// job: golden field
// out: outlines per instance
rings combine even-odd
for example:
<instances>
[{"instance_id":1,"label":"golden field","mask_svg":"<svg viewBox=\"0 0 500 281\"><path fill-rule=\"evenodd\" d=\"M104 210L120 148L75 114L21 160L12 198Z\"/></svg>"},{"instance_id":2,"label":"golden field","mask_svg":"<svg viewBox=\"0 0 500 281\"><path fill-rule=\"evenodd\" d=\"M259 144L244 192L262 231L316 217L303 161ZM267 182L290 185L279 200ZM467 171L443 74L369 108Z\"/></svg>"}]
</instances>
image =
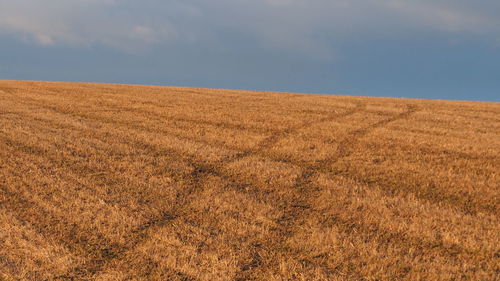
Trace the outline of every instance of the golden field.
<instances>
[{"instance_id":1,"label":"golden field","mask_svg":"<svg viewBox=\"0 0 500 281\"><path fill-rule=\"evenodd\" d=\"M94 84L0 81L0 280L406 280L500 280L500 103L458 102L201 89Z\"/></svg>"}]
</instances>

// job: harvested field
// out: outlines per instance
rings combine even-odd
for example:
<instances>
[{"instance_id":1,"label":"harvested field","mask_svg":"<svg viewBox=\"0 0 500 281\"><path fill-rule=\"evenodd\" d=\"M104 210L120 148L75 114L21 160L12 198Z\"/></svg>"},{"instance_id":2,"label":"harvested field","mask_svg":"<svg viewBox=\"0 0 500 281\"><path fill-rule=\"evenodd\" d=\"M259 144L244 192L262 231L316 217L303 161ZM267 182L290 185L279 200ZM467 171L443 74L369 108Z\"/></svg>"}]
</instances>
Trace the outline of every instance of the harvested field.
<instances>
[{"instance_id":1,"label":"harvested field","mask_svg":"<svg viewBox=\"0 0 500 281\"><path fill-rule=\"evenodd\" d=\"M461 102L253 92L229 90L66 83L0 81L0 280L351 280L500 280L500 103Z\"/></svg>"}]
</instances>

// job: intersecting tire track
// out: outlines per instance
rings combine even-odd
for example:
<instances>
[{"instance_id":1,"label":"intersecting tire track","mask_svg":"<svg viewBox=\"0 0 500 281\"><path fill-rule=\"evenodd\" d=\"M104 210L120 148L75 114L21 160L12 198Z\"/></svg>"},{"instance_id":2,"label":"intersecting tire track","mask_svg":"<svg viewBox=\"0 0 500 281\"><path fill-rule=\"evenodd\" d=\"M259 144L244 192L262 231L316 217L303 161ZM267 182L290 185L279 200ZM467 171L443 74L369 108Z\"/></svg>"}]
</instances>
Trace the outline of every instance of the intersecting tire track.
<instances>
[{"instance_id":1,"label":"intersecting tire track","mask_svg":"<svg viewBox=\"0 0 500 281\"><path fill-rule=\"evenodd\" d=\"M310 163L296 160L287 159L270 154L266 154L261 151L254 151L235 146L207 141L204 140L170 132L161 131L157 132L146 127L134 124L123 123L116 120L105 120L81 114L77 114L42 104L38 103L37 105L62 114L71 115L79 118L123 126L146 132L166 134L177 138L181 140L191 141L212 147L217 146L236 151L241 150L242 156L253 154L268 159L279 162L288 163L305 169L309 168ZM452 206L457 207L467 213L474 213L478 210L493 214L495 208L490 205L482 205L479 203L472 203L468 200L465 200L451 194L441 193L436 194L436 190L429 190L415 189L418 187L408 186L406 192L415 194L419 198L432 202L448 203ZM382 190L386 191L389 195L393 193L395 188L393 185L374 182L370 179L369 183L378 185ZM367 179L345 175L349 178L360 183L367 183ZM390 122L392 117L387 120L382 120L372 126L379 126L386 122ZM323 173L330 173L333 171L326 166L321 169ZM279 131L272 134L284 134ZM354 134L363 132L357 130ZM231 161L230 157L227 161ZM473 156L468 157L473 159ZM270 138L274 138L272 135Z\"/></svg>"},{"instance_id":2,"label":"intersecting tire track","mask_svg":"<svg viewBox=\"0 0 500 281\"><path fill-rule=\"evenodd\" d=\"M279 141L280 137L283 137L293 132L314 124L333 120L338 118L342 118L354 114L360 110L358 105L357 108L341 114L334 114L316 121L307 121L300 125L292 127L282 132L275 133L263 141L253 150L249 150L235 155L235 156L215 164L200 163L196 163L194 173L192 177L196 181L200 181L203 175L211 175L219 177L223 179L227 182L227 186L231 186L238 190L242 190L243 188L238 182L236 178L226 175L223 170L223 167L230 163L257 153L264 150ZM127 252L133 251L136 247L149 238L146 236L135 242L133 246L125 250ZM157 227L160 225L152 223L148 227ZM107 262L109 262L120 257L114 257ZM199 182L195 183L199 185Z\"/></svg>"},{"instance_id":3,"label":"intersecting tire track","mask_svg":"<svg viewBox=\"0 0 500 281\"><path fill-rule=\"evenodd\" d=\"M296 180L296 184L291 189L292 194L289 202L283 205L285 209L284 216L278 222L278 234L259 245L258 249L251 254L252 257L259 257L258 251L266 247L271 248L278 244L284 247L288 239L294 235L293 231L299 223L305 220L314 213L311 206L310 199L315 197L320 188L314 186L312 178L320 172L325 166L336 162L343 158L347 157L352 153L352 149L359 139L374 130L395 121L408 118L412 114L418 110L414 105L408 105L406 110L402 113L395 116L378 122L367 127L356 130L349 134L340 143L336 154L323 160L318 161L303 171L301 176ZM242 266L234 281L255 280L255 276L252 276L252 271L258 270L263 265L259 258L253 258L249 264ZM320 264L316 264L328 275L343 275L336 271ZM362 281L363 277L360 275L353 272L349 273Z\"/></svg>"},{"instance_id":4,"label":"intersecting tire track","mask_svg":"<svg viewBox=\"0 0 500 281\"><path fill-rule=\"evenodd\" d=\"M193 179L200 179L200 174L212 174L225 179L231 182L231 185L235 185L236 181L235 179L214 171L216 170L214 166L199 163L196 165L194 160L190 161L195 167L194 169L197 174L192 176ZM314 123L314 121L309 121L300 126L296 126L287 130L284 134L281 132L273 135L258 146L258 151L273 145L272 144L278 140L280 136L310 125ZM103 248L103 252L109 253L109 260L105 261L100 260L97 265L93 265L94 269L92 270L95 274L99 273L104 265L110 261L120 258L121 254L119 253L113 253L114 251L108 248ZM132 231L137 234L142 237L143 232L148 229L154 227L161 226L165 220L165 218L158 218L144 224L139 231ZM72 272L72 274L66 275L66 279L72 279L82 277L82 273L86 270L82 268L75 268ZM148 237L145 237L138 240L133 238L134 243L120 252L125 252L129 251ZM231 160L231 162L252 154L247 152L248 153L241 154ZM332 119L334 119L337 114L336 113L334 117L330 116L317 121L322 122ZM351 113L343 114L337 117L338 118L355 113L355 110ZM28 149L33 151L37 149Z\"/></svg>"},{"instance_id":5,"label":"intersecting tire track","mask_svg":"<svg viewBox=\"0 0 500 281\"><path fill-rule=\"evenodd\" d=\"M303 194L313 191L314 187L311 187L311 179L316 173L328 170L327 166L349 156L352 152L352 144L356 143L360 138L377 128L382 127L387 124L402 119L407 118L418 109L414 106L409 105L405 112L396 116L378 122L368 127L354 131L347 136L340 144L337 153L326 159L318 162L304 171L302 175L297 181L295 188L296 190L304 189L297 194L297 201L290 204L285 213L302 218L311 214L311 211L307 201L302 199ZM218 176L229 182L228 184L237 187L238 183L236 178L224 174L222 167L227 164L245 157L256 155L262 156L263 152L277 143L283 138L302 128L321 122L331 121L337 118L345 117L360 110L353 110L342 114L334 114L316 121L309 121L299 126L291 127L283 131L275 132L269 137L263 140L255 149L245 150L233 157L226 159L222 162L213 164L193 160L194 171L193 178L200 180L203 176L208 174ZM164 216L157 218L145 223L140 229L136 230L139 240L134 242L131 246L123 250L126 252L131 251L138 245L149 238L144 233L156 227L160 227L172 219L172 215L166 214ZM289 236L291 234L289 229L295 227L298 222L297 219L291 225L287 225L287 220L285 217L282 227L283 233ZM116 255L111 255L109 260L105 261L101 267L104 268L106 263L122 258L123 253ZM259 266L258 261L249 266L245 265L243 271L247 272L252 270ZM245 281L244 277L237 277ZM99 269L96 273L100 273Z\"/></svg>"},{"instance_id":6,"label":"intersecting tire track","mask_svg":"<svg viewBox=\"0 0 500 281\"><path fill-rule=\"evenodd\" d=\"M479 211L490 213L495 213L495 207L490 204L484 205L480 203L475 203L452 194L441 193L440 191L423 189L413 186L406 186L406 193L413 193L419 198L432 202L446 203L453 207L457 207L467 213L473 214ZM249 155L257 155L263 158L279 162L288 163L305 169L309 168L310 163L308 162L286 159L269 154L263 153L264 149L257 150L253 149L243 149L240 147L206 141L204 140L170 132L159 131L160 132L177 138L181 140L187 140L203 144L211 147L218 145L227 149L238 151L242 151L240 156L236 156L236 158L242 158ZM128 124L120 122L116 120L104 120L97 118L93 118L84 114L76 114L46 105L45 108L64 114L69 114L77 117L104 123L126 126L133 129L154 133L159 133L146 127L134 124ZM396 187L390 184L379 183L370 179L368 183L367 179L346 175L353 180L363 184L364 183L376 184L388 194L394 193L395 189L400 190L400 187ZM283 130L273 133L268 140L264 140L260 146L266 147L266 142L273 143L273 139L277 136L285 134ZM391 122L392 117L378 122L371 126L380 126L387 122ZM325 174L333 172L326 166L320 168ZM367 128L357 130L351 133L355 135L360 133ZM231 156L226 161L232 161ZM349 142L348 138L345 142ZM39 106L44 106L39 104Z\"/></svg>"},{"instance_id":7,"label":"intersecting tire track","mask_svg":"<svg viewBox=\"0 0 500 281\"><path fill-rule=\"evenodd\" d=\"M268 138L267 141L263 141L261 145L260 144L261 149L256 149L255 151L248 153L250 152L244 152L244 153L232 160L233 161L237 160L240 156L240 158L254 154L259 154L259 156L261 156L265 157L262 152L263 149L267 148L278 141L279 139L280 138L275 135L286 135L286 134L282 132L278 132ZM385 123L391 122L393 118L389 118L388 120L383 120L371 126L375 127L383 125ZM366 130L366 127L365 129L356 131L352 134L354 135L358 134L363 133L363 130ZM239 184L231 184L235 187L239 186L237 185ZM312 124L310 123L305 123L306 126ZM103 120L93 120L96 121L100 122ZM203 170L208 170L211 168L206 168ZM65 112L62 113L69 114L71 113ZM110 123L106 121L105 121L105 123ZM278 159L274 159L279 161L281 161ZM326 170L322 172L328 172ZM351 141L346 141L347 143ZM124 125L126 124L121 124Z\"/></svg>"}]
</instances>

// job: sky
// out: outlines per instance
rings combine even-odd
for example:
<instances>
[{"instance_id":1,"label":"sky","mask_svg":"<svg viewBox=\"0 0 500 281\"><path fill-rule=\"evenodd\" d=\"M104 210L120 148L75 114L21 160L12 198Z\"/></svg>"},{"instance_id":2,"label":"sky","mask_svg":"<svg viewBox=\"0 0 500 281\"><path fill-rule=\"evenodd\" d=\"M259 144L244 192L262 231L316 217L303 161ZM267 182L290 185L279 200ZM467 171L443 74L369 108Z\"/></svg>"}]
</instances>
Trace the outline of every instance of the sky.
<instances>
[{"instance_id":1,"label":"sky","mask_svg":"<svg viewBox=\"0 0 500 281\"><path fill-rule=\"evenodd\" d=\"M500 0L226 0L0 0L0 79L101 82L280 91L311 93L463 100L500 101Z\"/></svg>"}]
</instances>

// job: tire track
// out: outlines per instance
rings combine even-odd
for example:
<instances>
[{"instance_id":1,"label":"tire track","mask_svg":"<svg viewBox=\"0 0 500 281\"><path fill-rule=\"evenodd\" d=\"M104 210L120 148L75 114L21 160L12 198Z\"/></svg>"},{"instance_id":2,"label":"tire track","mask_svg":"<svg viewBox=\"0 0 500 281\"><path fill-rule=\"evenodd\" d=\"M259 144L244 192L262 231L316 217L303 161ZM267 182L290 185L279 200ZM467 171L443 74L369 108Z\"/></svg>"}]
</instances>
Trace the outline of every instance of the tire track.
<instances>
[{"instance_id":1,"label":"tire track","mask_svg":"<svg viewBox=\"0 0 500 281\"><path fill-rule=\"evenodd\" d=\"M251 266L246 266L246 268L251 268ZM304 206L304 204L301 205ZM380 122L379 124L381 124ZM221 176L220 174L219 176ZM299 204L298 206L300 206ZM207 169L204 169L207 170ZM382 122L383 123L383 122ZM297 205L297 204L296 204ZM299 207L300 208L300 207Z\"/></svg>"},{"instance_id":2,"label":"tire track","mask_svg":"<svg viewBox=\"0 0 500 281\"><path fill-rule=\"evenodd\" d=\"M240 150L241 152L233 158L229 158L224 162L232 162L248 156L259 156L266 157L267 155L263 153L265 150L270 148L282 139L299 130L312 125L332 121L336 119L344 118L359 112L362 111L365 105L359 103L353 108L341 113L335 113L316 120L309 120L297 125L288 128L284 130L278 131L267 130L263 128L259 128L260 132L271 133L271 135L263 140L253 149L243 149L240 147L227 145L220 143L214 143L196 138L186 136L182 134L178 134L167 131L160 131L160 132L180 139L198 142L210 146L221 145L225 148L232 150ZM23 99L27 99L34 103L28 105L33 105L53 111L57 113L86 119L115 125L120 125L152 133L158 133L158 131L144 126L119 121L115 119L103 119L80 113L73 112L69 110L65 110L53 105L47 105L36 99L23 97ZM153 118L157 118L158 116L151 112L147 111L146 112L136 111L139 113L146 113ZM196 123L204 121L187 119L179 121L193 122ZM129 108L117 107L116 110L126 110ZM218 124L222 127L226 126L226 122ZM240 128L241 131L250 130L247 128ZM16 95L12 94L15 98L21 98ZM215 126L213 122L209 124ZM338 108L344 110L346 108ZM283 159L279 159L281 163Z\"/></svg>"},{"instance_id":3,"label":"tire track","mask_svg":"<svg viewBox=\"0 0 500 281\"><path fill-rule=\"evenodd\" d=\"M136 230L133 230L134 237L128 240L133 242L133 243L123 246L106 247L100 250L103 253L95 257L94 261L90 264L86 264L85 267L80 267L76 268L66 275L61 277L68 279L75 279L84 278L85 276L94 275L102 271L105 265L113 260L120 259L129 249L133 249L139 244L148 238L145 234L148 230L153 230L164 225L166 221L171 219L171 215L165 215L159 218L155 218L147 222ZM214 174L211 166L204 164L201 160L191 159L189 162L194 165L193 174L188 178L193 180L192 185L199 185L204 175ZM30 153L34 153L42 156L47 157L46 151L40 148L28 147L24 145L10 142L10 146L19 148ZM155 151L157 148L144 143L139 143L136 141L133 146L141 146L144 151ZM76 168L78 171L79 165L75 166L74 163L65 163L64 167ZM177 154L177 157L187 157L183 154ZM99 249L92 249L92 252L95 252ZM223 177L223 176L217 173L216 175ZM179 152L170 152L174 154Z\"/></svg>"},{"instance_id":4,"label":"tire track","mask_svg":"<svg viewBox=\"0 0 500 281\"><path fill-rule=\"evenodd\" d=\"M221 178L227 182L227 186L240 191L245 188L237 179L224 173L224 166L241 159L255 154L259 151L262 151L270 147L280 140L280 138L284 137L296 131L308 126L315 124L334 120L334 119L346 117L360 111L363 106L361 105L354 109L342 114L335 114L316 121L308 121L298 126L291 127L284 131L275 133L263 141L253 150L246 151L228 159L212 164L206 163L202 164L198 163L192 177L197 182L195 183L200 184L202 177L201 175L212 175ZM141 244L149 238L145 236L132 246L125 251L132 252ZM158 227L155 223L151 226ZM107 261L110 263L114 259ZM104 266L101 271L101 273L104 269Z\"/></svg>"},{"instance_id":5,"label":"tire track","mask_svg":"<svg viewBox=\"0 0 500 281\"><path fill-rule=\"evenodd\" d=\"M297 229L301 221L306 221L313 216L321 217L318 211L314 210L310 202L311 198L316 198L320 188L315 186L312 180L317 174L324 172L326 166L336 162L345 157L347 157L353 153L353 149L358 140L372 131L395 121L406 119L419 110L416 106L409 105L406 111L391 118L380 121L370 126L354 131L342 141L337 154L327 159L318 162L306 169L298 180L293 189L297 191L292 197L289 204L285 205L285 214L280 220L279 234L267 239L269 242L268 248L281 248L286 249L286 241L294 235L293 229ZM375 225L368 225L351 218L346 218L334 217L322 222L323 225L330 224L336 225L349 234L366 233L375 232L379 233L380 238L375 238L383 242L387 242L413 246L420 251L430 251L436 254L451 257L455 257L460 254L471 255L476 254L475 252L468 250L458 245L449 245L439 244L421 239L412 237L408 237L400 233L393 233L386 230L382 229ZM252 271L259 270L259 267L268 265L264 265L262 261L254 258L249 263L244 265L235 280L256 280ZM319 263L308 261L311 265L319 266L325 274L345 276L346 274L330 268L320 262ZM364 276L359 275L355 272L348 272L347 275L354 279L364 280ZM261 244L252 254L253 257L260 257L260 253L265 246ZM483 256L484 261L488 259L488 256ZM276 246L277 243L283 246ZM276 265L270 267L276 267Z\"/></svg>"},{"instance_id":6,"label":"tire track","mask_svg":"<svg viewBox=\"0 0 500 281\"><path fill-rule=\"evenodd\" d=\"M110 242L100 241L95 248L94 246L88 249L91 253L99 252L92 258L95 262L94 263L86 266L91 268L76 268L70 276L74 276L70 279L76 278L86 271L96 271L100 270L101 264L106 260L105 257L111 257L115 258L119 256L120 252L123 252L123 247L119 245L106 246L105 248L99 249L99 245L110 245ZM9 146L30 154L34 154L43 157L50 162L60 164L59 162L54 159L46 158L49 156L45 150L41 148L33 147L20 143L16 143L9 139L2 139ZM137 229L132 231L138 237L142 237L146 230L153 227L164 225L166 221L170 220L170 216L164 214L158 218L154 218L150 221L148 221ZM201 178L202 170L208 170L201 165L196 165L199 161L195 159L188 161L195 166L193 174L187 178L197 180L191 184L196 185ZM78 163L65 162L62 166L74 171L79 172L81 167ZM156 148L145 144L141 143L140 145L145 153L148 150L153 152ZM94 243L89 243L90 239L82 239L73 241L73 242L77 244L81 243L85 245L91 245ZM110 180L116 184L126 184L118 178L114 178L114 180ZM183 154L177 154L177 157L187 157ZM32 203L27 203L26 207L32 205ZM177 152L170 151L171 155ZM129 245L126 247L132 247L135 245ZM135 241L138 239L131 239L131 241ZM79 232L85 233L83 230ZM30 200L27 197L26 200ZM15 196L15 194L10 195Z\"/></svg>"},{"instance_id":7,"label":"tire track","mask_svg":"<svg viewBox=\"0 0 500 281\"><path fill-rule=\"evenodd\" d=\"M312 178L327 169L331 165L352 154L355 146L360 139L374 130L385 126L393 122L406 119L418 111L418 107L410 104L404 112L393 117L378 122L370 126L356 130L347 136L340 144L338 149L338 153L311 166L309 170L306 170L301 178L294 187L301 192L294 203L290 205L292 209L288 212L295 218L300 217L305 221L310 217L315 215L319 217L318 211L314 210L311 203L309 203L310 199L316 197L320 187L315 187L312 182ZM368 225L351 218L346 218L335 217L323 222L322 224L332 224L338 226L350 233L355 233L357 228L362 233L369 233L375 231L381 233L383 239L406 245L412 245L421 250L428 249L442 255L453 257L459 254L466 254L471 255L475 253L458 245L446 246L442 244L437 244L421 239L408 237L400 233L394 233L381 229L374 225ZM286 227L291 228L296 228L296 223Z\"/></svg>"},{"instance_id":8,"label":"tire track","mask_svg":"<svg viewBox=\"0 0 500 281\"><path fill-rule=\"evenodd\" d=\"M147 238L147 232L156 228L163 226L176 219L179 213L177 210L182 209L182 206L174 206L171 211L165 212L159 216L147 221L135 229L131 230L130 234L125 245L115 243L110 240L102 238L96 239L95 235L89 234L85 231L79 230L77 224L72 232L80 234L74 237L70 232L66 238L70 240L65 242L61 240L63 244L73 249L72 244L82 246L82 250L87 252L85 257L88 261L82 266L78 266L65 275L59 277L59 279L73 280L84 279L101 271L102 268L108 261L120 258L129 248L133 248ZM21 205L22 215L21 219L32 214L26 210L43 210L43 208L34 208L37 204L26 197L16 192L12 192L0 185L2 191L6 196L15 200L4 202L10 204L13 210L17 210ZM58 162L48 157L47 152L40 148L25 145L0 136L3 142L13 149L17 149L25 153L38 155L50 162L56 163ZM202 171L203 167L195 167L191 176L186 179L193 179L188 185L194 185L204 176ZM190 197L194 191L190 191L178 195L179 200L176 200L179 204L186 203L182 198ZM68 168L71 171L80 171L78 165L72 165L75 163L67 162L61 165ZM49 213L46 213L42 216L50 218L49 221L60 221L60 218L54 217ZM43 224L39 226L35 224L34 227L43 234L45 228ZM126 183L116 178L118 185ZM191 163L197 163L194 159ZM71 241L71 245L66 243Z\"/></svg>"},{"instance_id":9,"label":"tire track","mask_svg":"<svg viewBox=\"0 0 500 281\"><path fill-rule=\"evenodd\" d=\"M430 187L426 189L415 185L395 185L357 174L353 175L344 173L343 175L361 184L375 184L379 188L385 191L387 195L392 196L397 192L411 193L415 194L417 198L428 201L432 203L445 203L450 206L458 208L468 214L474 214L478 212L496 213L496 207L486 202L474 202L469 198L465 198L452 194L448 194ZM178 138L180 140L192 141L212 147L217 146L236 151L241 151L240 155L234 157L229 157L224 161L229 163L245 157L253 155L278 162L291 164L306 169L310 167L311 163L304 161L285 158L271 154L264 153L264 149L242 149L241 147L201 140L193 137L186 137L185 135L162 131L159 132ZM159 133L147 127L135 124L128 123L110 119L104 120L83 114L78 114L68 111L62 110L56 107L37 104L41 107L63 114L109 124L119 125L134 129L152 133ZM317 169L324 173L336 174L338 171L333 170L326 165L321 165ZM283 134L283 131L274 132L272 136L262 142L261 146L266 147L266 142L274 143L273 139L276 135ZM385 122L390 122L393 117L386 120L380 121L372 126L377 127L381 126ZM358 130L350 133L354 135L364 133ZM342 145L351 141L347 138ZM330 158L339 157L335 153ZM345 151L339 154L346 153ZM331 159L326 160L331 162Z\"/></svg>"},{"instance_id":10,"label":"tire track","mask_svg":"<svg viewBox=\"0 0 500 281\"><path fill-rule=\"evenodd\" d=\"M382 189L386 191L388 195L392 195L396 190L415 194L418 198L435 203L445 203L459 208L467 213L473 214L479 211L491 213L495 212L494 206L471 202L469 199L465 199L452 194L447 194L434 189L430 190L425 190L418 186L395 186L372 179L364 178L360 175L353 175L347 174L346 176L360 183L364 183L377 184ZM262 148L259 152L258 148L257 150L242 150L241 154L235 158L239 159L251 155L256 155L264 158L279 162L287 163L307 169L311 163L288 159L273 155L263 153ZM78 117L107 123L125 126L136 129L153 133L159 133L146 127L138 125L124 123L116 120L103 120L89 116L83 115L75 115ZM226 145L219 143L215 144L211 142L200 140L196 138L185 137L184 135L172 134L168 134L181 140L185 140L197 142L209 146L217 145L232 150L241 150L240 147ZM266 147L266 142L274 143L272 139L284 132L276 132L260 145ZM74 113L50 107L47 109L54 110L62 114L68 114L74 116ZM319 169L324 173L337 173L328 167L324 166ZM391 118L381 121L373 125L375 127L381 126L385 122L391 122ZM359 130L351 133L355 135L363 132ZM344 145L351 140L344 140ZM231 162L231 157L225 161ZM336 154L331 157L337 157Z\"/></svg>"},{"instance_id":11,"label":"tire track","mask_svg":"<svg viewBox=\"0 0 500 281\"><path fill-rule=\"evenodd\" d=\"M314 163L306 168L291 189L292 193L289 199L282 207L284 208L284 215L277 223L277 232L274 236L263 241L261 245L252 252L251 257L260 257L259 252L266 248L270 251L277 248L287 249L286 241L292 237L297 226L303 221L318 213L312 209L311 198L318 197L317 193L321 190L312 181L313 177L319 173L328 165L338 161L343 158L349 156L358 140L370 132L378 128L395 121L407 118L418 109L414 106L410 104L404 112L393 117L378 122L370 126L356 130L351 133L340 142L337 153L326 159ZM250 263L243 265L234 280L240 281L247 280L255 280L257 271L264 265L261 261L252 259ZM335 275L343 275L333 269L323 268L324 272ZM354 272L350 272L351 277L363 280L364 277ZM270 265L274 268L278 265ZM344 226L342 223L338 226ZM267 263L265 266L270 267ZM282 246L275 246L277 244Z\"/></svg>"},{"instance_id":12,"label":"tire track","mask_svg":"<svg viewBox=\"0 0 500 281\"><path fill-rule=\"evenodd\" d=\"M330 159L315 164L316 165L315 172L327 171L329 168L327 167L328 161L335 162L344 157L348 157L352 152L352 147L349 147L350 141L357 141L356 134L360 137L367 134L366 130L357 130L352 133L353 137L349 140L344 140L338 154ZM288 129L290 132L278 132L274 134L261 143L254 151L246 152L235 158L237 160L247 156L260 155L267 149L268 149L277 143L283 137L292 133L294 129ZM308 174L305 172L300 179L302 183L297 184L297 187L311 184L310 180L313 175ZM219 169L218 165L214 166L210 164L200 168L198 173L203 174L208 173L212 174L214 172L208 172L214 169ZM303 209L308 209L309 205L298 203L300 204L295 204L291 207L298 210ZM373 127L377 128L393 121L387 120L385 121L379 122ZM145 227L147 229L153 228L159 223L153 222ZM253 265L246 267L251 269L258 265L258 262ZM219 175L217 171L214 175ZM194 177L200 178L196 174ZM234 180L236 179L232 178L230 179Z\"/></svg>"},{"instance_id":13,"label":"tire track","mask_svg":"<svg viewBox=\"0 0 500 281\"><path fill-rule=\"evenodd\" d=\"M326 165L328 165L336 162L343 158L350 156L353 152L352 150L357 142L358 144L359 139L363 137L372 131L378 128L385 126L390 123L400 120L406 119L416 112L417 112L418 108L416 105L409 104L404 112L395 116L375 123L370 126L356 130L351 133L339 143L339 146L337 154L318 162L313 168L317 170L325 169Z\"/></svg>"},{"instance_id":14,"label":"tire track","mask_svg":"<svg viewBox=\"0 0 500 281\"><path fill-rule=\"evenodd\" d=\"M317 122L313 121L308 121L299 126L295 126L283 132L279 132L274 134L259 144L255 150L249 151L239 154L232 158L228 159L224 162L220 162L215 164L200 163L194 164L195 160L189 161L195 165L194 173L191 178L195 179L195 184L200 184L201 179L201 175L211 175L219 177L227 181L229 186L238 190L242 190L244 187L239 184L237 179L227 176L223 171L223 167L229 163L251 155L257 151L261 151L271 146L275 143L279 141L280 138L300 129L311 125ZM317 121L319 123L333 120L337 118L345 117L354 114L359 111L361 106L360 106L355 109L343 114L335 114L335 116L329 116ZM133 252L134 249L148 239L147 236L140 239L133 239L138 241L126 248L123 252ZM109 263L114 260L123 258L127 254L123 253L106 261L105 263ZM152 222L147 224L147 229L158 227L162 225ZM96 275L104 270L105 265L101 265L100 270L96 270L94 274Z\"/></svg>"},{"instance_id":15,"label":"tire track","mask_svg":"<svg viewBox=\"0 0 500 281\"><path fill-rule=\"evenodd\" d=\"M365 106L364 104L356 104L355 108L347 110L346 112L340 113L329 114L329 115L318 120L310 120L298 125L290 127L284 130L275 132L268 137L261 141L255 148L246 150L232 158L226 159L223 163L227 165L231 163L246 157L253 156L268 156L264 152L269 149L276 145L279 141L300 130L306 128L310 126L332 121L350 116L362 111Z\"/></svg>"}]
</instances>

